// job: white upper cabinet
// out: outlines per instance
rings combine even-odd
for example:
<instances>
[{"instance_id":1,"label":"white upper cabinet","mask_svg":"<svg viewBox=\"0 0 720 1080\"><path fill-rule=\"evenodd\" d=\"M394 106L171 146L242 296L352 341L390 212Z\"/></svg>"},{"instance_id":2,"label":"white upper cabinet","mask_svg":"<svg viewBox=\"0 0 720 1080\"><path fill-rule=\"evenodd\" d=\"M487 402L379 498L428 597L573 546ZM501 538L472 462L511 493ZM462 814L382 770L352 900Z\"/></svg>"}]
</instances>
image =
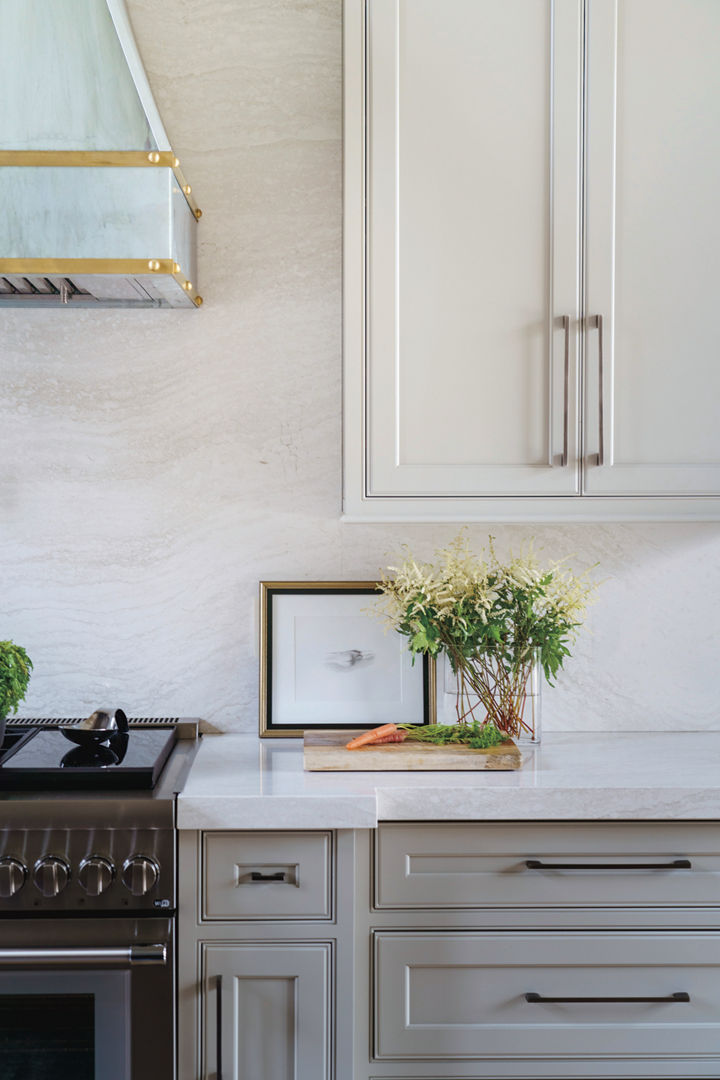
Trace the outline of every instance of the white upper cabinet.
<instances>
[{"instance_id":1,"label":"white upper cabinet","mask_svg":"<svg viewBox=\"0 0 720 1080\"><path fill-rule=\"evenodd\" d=\"M710 0L590 0L588 28L587 207L585 492L591 495L720 495L720 212L720 2ZM602 343L597 326L597 315L602 318Z\"/></svg>"},{"instance_id":2,"label":"white upper cabinet","mask_svg":"<svg viewBox=\"0 0 720 1080\"><path fill-rule=\"evenodd\" d=\"M569 126L553 145L553 48L549 1L505 0L370 0L368 7L368 390L368 489L375 495L571 494L579 490L576 423L564 425L564 357L568 346L568 413L576 414L575 324L550 331L552 311L574 316L577 309L578 212L577 184L556 188L554 152L566 151L562 177L577 178L579 104L576 36L563 60L564 91L575 91L574 107L557 119ZM550 224L562 207L553 244ZM566 436L568 464L561 463Z\"/></svg>"},{"instance_id":3,"label":"white upper cabinet","mask_svg":"<svg viewBox=\"0 0 720 1080\"><path fill-rule=\"evenodd\" d=\"M345 0L346 65L345 390L345 515L352 518L581 520L720 516L720 424L714 425L720 380L712 300L720 291L720 230L712 201L720 188L720 1L712 0Z\"/></svg>"}]
</instances>

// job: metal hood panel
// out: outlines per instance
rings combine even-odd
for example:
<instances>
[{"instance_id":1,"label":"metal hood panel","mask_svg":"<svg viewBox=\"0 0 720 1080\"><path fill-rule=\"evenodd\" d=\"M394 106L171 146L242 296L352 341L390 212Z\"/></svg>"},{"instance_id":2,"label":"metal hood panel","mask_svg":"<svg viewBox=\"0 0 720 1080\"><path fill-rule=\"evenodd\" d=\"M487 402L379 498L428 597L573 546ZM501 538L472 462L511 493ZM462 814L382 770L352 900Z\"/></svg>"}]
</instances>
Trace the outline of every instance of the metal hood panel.
<instances>
[{"instance_id":1,"label":"metal hood panel","mask_svg":"<svg viewBox=\"0 0 720 1080\"><path fill-rule=\"evenodd\" d=\"M171 149L145 76L123 2L116 0L0 0L0 101L6 102L0 122L0 143L5 150L134 150Z\"/></svg>"},{"instance_id":2,"label":"metal hood panel","mask_svg":"<svg viewBox=\"0 0 720 1080\"><path fill-rule=\"evenodd\" d=\"M0 306L199 306L195 270L197 221L201 215L165 132L136 47L124 0L0 0L0 259Z\"/></svg>"}]
</instances>

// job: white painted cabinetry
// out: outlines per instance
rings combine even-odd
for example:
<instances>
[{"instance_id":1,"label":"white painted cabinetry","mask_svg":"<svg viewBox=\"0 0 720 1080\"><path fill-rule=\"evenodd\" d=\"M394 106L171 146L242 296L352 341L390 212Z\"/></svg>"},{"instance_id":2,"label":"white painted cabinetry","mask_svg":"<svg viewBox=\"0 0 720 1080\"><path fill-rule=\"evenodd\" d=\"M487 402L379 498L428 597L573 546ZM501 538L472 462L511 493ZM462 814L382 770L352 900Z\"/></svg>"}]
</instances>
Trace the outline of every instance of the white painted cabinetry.
<instances>
[{"instance_id":1,"label":"white painted cabinetry","mask_svg":"<svg viewBox=\"0 0 720 1080\"><path fill-rule=\"evenodd\" d=\"M179 844L179 1080L351 1080L352 1036L353 1017L343 1005L352 991L353 834L326 831L229 831L181 832Z\"/></svg>"},{"instance_id":2,"label":"white painted cabinetry","mask_svg":"<svg viewBox=\"0 0 720 1080\"><path fill-rule=\"evenodd\" d=\"M587 321L584 491L591 496L626 495L720 495L720 337L716 317L720 280L720 216L717 211L720 169L720 6L712 0L591 0L588 6L587 119L586 302ZM602 369L597 319L602 316ZM602 450L604 461L598 468L597 453Z\"/></svg>"},{"instance_id":3,"label":"white painted cabinetry","mask_svg":"<svg viewBox=\"0 0 720 1080\"><path fill-rule=\"evenodd\" d=\"M179 1080L609 1080L614 1077L694 1080L720 1076L720 836L716 822L652 822L424 821L380 823L376 830L240 831L181 832L179 847Z\"/></svg>"},{"instance_id":4,"label":"white painted cabinetry","mask_svg":"<svg viewBox=\"0 0 720 1080\"><path fill-rule=\"evenodd\" d=\"M331 1060L331 976L333 960L332 942L279 941L206 942L201 946L202 998L204 1009L204 1076L226 1077L235 1080L284 1080L293 1076L303 1080L329 1080L333 1075Z\"/></svg>"},{"instance_id":5,"label":"white painted cabinetry","mask_svg":"<svg viewBox=\"0 0 720 1080\"><path fill-rule=\"evenodd\" d=\"M720 225L714 202L720 186L720 6L712 0L345 0L346 47L345 510L347 517L504 519L709 518L720 516L719 340L713 303L720 290Z\"/></svg>"},{"instance_id":6,"label":"white painted cabinetry","mask_svg":"<svg viewBox=\"0 0 720 1080\"><path fill-rule=\"evenodd\" d=\"M370 998L370 1012L356 1011L358 1057L354 1080L458 1080L624 1078L700 1078L720 1075L720 854L715 823L617 822L381 822L365 852L358 850L358 895L373 895L369 912L357 907L356 999ZM362 865L373 866L367 891Z\"/></svg>"}]
</instances>

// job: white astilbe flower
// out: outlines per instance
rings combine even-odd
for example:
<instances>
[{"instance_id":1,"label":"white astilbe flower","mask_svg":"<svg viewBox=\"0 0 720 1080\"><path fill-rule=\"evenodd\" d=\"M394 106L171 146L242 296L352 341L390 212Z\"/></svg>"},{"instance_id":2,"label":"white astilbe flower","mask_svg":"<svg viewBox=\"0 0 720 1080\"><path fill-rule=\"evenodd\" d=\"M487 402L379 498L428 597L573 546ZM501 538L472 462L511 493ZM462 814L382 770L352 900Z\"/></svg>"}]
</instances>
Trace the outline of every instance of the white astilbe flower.
<instances>
[{"instance_id":1,"label":"white astilbe flower","mask_svg":"<svg viewBox=\"0 0 720 1080\"><path fill-rule=\"evenodd\" d=\"M553 570L553 577L547 588L546 602L549 610L572 622L579 623L583 619L589 604L593 602L593 595L596 586L589 581L587 573L577 578L570 570L557 570Z\"/></svg>"},{"instance_id":2,"label":"white astilbe flower","mask_svg":"<svg viewBox=\"0 0 720 1080\"><path fill-rule=\"evenodd\" d=\"M481 642L502 641L506 647L517 645L525 652L533 645L534 635L547 640L554 634L555 642L567 640L581 622L595 586L585 574L579 577L564 566L565 560L555 561L546 566L540 564L532 543L502 564L490 536L488 558L479 557L471 551L465 534L461 532L448 546L437 551L435 563L419 562L406 547L404 561L383 576L381 612L391 625L412 638L411 647L414 651L449 649L452 641L466 653L473 634Z\"/></svg>"}]
</instances>

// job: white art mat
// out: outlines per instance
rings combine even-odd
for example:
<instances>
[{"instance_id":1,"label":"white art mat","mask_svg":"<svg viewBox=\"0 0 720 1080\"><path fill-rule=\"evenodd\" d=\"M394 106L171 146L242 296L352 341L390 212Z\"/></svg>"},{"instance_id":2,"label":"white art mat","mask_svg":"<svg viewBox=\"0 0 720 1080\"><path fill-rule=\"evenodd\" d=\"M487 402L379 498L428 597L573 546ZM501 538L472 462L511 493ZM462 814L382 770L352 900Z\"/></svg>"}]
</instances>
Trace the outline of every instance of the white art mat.
<instances>
[{"instance_id":1,"label":"white art mat","mask_svg":"<svg viewBox=\"0 0 720 1080\"><path fill-rule=\"evenodd\" d=\"M386 630L382 620L367 613L377 599L373 594L294 594L277 594L272 597L272 724L292 727L300 725L327 724L342 726L370 725L391 722L423 723L424 715L423 663L420 657L413 666L406 639L392 630Z\"/></svg>"}]
</instances>

